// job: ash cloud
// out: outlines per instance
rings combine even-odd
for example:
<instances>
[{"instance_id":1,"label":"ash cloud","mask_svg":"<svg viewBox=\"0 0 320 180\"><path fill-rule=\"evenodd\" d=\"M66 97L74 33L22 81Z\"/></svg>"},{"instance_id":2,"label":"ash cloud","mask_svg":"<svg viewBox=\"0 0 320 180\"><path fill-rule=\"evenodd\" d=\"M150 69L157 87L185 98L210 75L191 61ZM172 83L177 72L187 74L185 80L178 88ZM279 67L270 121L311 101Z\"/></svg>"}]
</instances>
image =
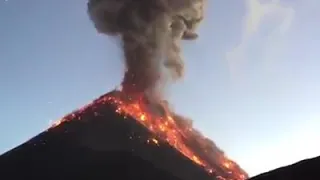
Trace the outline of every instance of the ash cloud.
<instances>
[{"instance_id":1,"label":"ash cloud","mask_svg":"<svg viewBox=\"0 0 320 180\"><path fill-rule=\"evenodd\" d=\"M122 83L122 91L131 95L137 93L140 95L142 93L147 96L146 103L150 109L150 112L162 115L164 115L169 111L176 123L182 131L182 135L187 145L211 166L221 163L224 158L224 153L216 146L214 142L204 136L198 131L193 128L192 121L173 112L169 106L169 102L163 99L162 92L161 82L167 75L162 70L163 67L169 70L169 77L173 80L179 80L184 75L184 65L183 58L181 54L181 40L195 40L199 36L196 32L197 28L203 19L206 4L206 0L89 0L88 5L88 14L98 32L105 34L109 36L118 37L122 44L123 51L126 68L125 74ZM231 176L227 174L224 176Z\"/></svg>"},{"instance_id":2,"label":"ash cloud","mask_svg":"<svg viewBox=\"0 0 320 180\"><path fill-rule=\"evenodd\" d=\"M181 55L180 41L183 39L190 40L195 40L198 36L195 31L203 18L205 0L89 0L88 5L88 14L98 32L111 36L120 38L124 55L126 70L122 84L123 90L131 93L144 93L152 97L162 97L162 92L158 87L159 83L165 76L162 70L163 67L168 68L171 79L176 80L182 77L184 73L184 66L183 59Z\"/></svg>"}]
</instances>

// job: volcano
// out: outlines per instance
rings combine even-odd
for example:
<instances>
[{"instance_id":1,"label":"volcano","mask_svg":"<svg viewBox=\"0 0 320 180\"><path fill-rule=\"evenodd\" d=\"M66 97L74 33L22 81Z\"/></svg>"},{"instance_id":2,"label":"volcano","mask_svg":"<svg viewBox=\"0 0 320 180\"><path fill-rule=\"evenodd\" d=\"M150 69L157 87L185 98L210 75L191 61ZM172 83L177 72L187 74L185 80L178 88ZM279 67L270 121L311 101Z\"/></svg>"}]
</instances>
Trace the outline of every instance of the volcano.
<instances>
[{"instance_id":1,"label":"volcano","mask_svg":"<svg viewBox=\"0 0 320 180\"><path fill-rule=\"evenodd\" d=\"M262 174L252 178L249 180L316 180L320 179L319 168L320 170L320 156L314 158L303 160L294 164L284 167L279 168Z\"/></svg>"},{"instance_id":2,"label":"volcano","mask_svg":"<svg viewBox=\"0 0 320 180\"><path fill-rule=\"evenodd\" d=\"M201 160L196 156L190 158L178 141L176 147L172 144L170 140L152 131L139 121L149 118L147 114L143 115L139 120L129 115L123 113L125 106L121 105L121 101L114 98L118 92L116 91L102 96L88 105L64 117L51 127L28 141L0 156L0 166L1 168L0 179L22 179L73 180L92 179L90 180L109 179L134 179L145 180L149 179L184 180L192 180L196 179L207 180L221 179L231 180L244 179L248 176L234 162L226 158L221 161L221 157L217 157L218 159L217 163L209 170L203 165ZM173 133L172 137L177 138ZM171 128L168 124L167 128ZM126 106L128 111L129 106Z\"/></svg>"}]
</instances>

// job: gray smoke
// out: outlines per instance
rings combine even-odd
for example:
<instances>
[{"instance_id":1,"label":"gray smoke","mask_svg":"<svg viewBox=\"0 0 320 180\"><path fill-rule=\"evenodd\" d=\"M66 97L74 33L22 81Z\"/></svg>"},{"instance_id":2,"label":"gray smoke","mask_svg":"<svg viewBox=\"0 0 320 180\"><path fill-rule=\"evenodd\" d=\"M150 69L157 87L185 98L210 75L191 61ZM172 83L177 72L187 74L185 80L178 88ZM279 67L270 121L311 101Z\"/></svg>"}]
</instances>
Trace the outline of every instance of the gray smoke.
<instances>
[{"instance_id":1,"label":"gray smoke","mask_svg":"<svg viewBox=\"0 0 320 180\"><path fill-rule=\"evenodd\" d=\"M180 43L181 39L195 39L199 36L195 32L196 27L201 21L203 17L203 12L204 0L89 0L88 5L88 14L98 32L103 33L109 36L113 36L120 37L124 55L126 70L122 84L123 90L132 93L146 93L150 96L161 96L161 92L157 92L157 85L163 77L161 67L166 67L169 71L172 79L178 79L182 77L184 72L184 64L181 55Z\"/></svg>"}]
</instances>

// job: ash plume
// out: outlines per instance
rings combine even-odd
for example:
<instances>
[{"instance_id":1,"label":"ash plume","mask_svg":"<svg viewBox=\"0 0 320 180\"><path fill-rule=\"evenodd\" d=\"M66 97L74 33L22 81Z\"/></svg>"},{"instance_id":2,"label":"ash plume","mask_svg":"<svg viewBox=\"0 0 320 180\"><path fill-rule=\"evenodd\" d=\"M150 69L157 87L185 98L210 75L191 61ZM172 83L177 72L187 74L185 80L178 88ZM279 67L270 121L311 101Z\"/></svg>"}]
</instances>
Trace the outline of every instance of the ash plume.
<instances>
[{"instance_id":1,"label":"ash plume","mask_svg":"<svg viewBox=\"0 0 320 180\"><path fill-rule=\"evenodd\" d=\"M88 5L88 14L98 32L103 33L109 36L119 37L121 42L125 60L126 70L122 84L123 90L132 93L138 93L142 92L146 94L150 97L161 97L162 92L156 88L166 75L162 72L164 66L168 69L170 77L174 80L181 78L184 72L184 64L181 56L180 39L195 39L199 36L195 32L196 28L203 18L204 0L89 0Z\"/></svg>"},{"instance_id":2,"label":"ash plume","mask_svg":"<svg viewBox=\"0 0 320 180\"><path fill-rule=\"evenodd\" d=\"M193 128L192 121L173 112L168 103L162 96L163 87L158 87L167 76L163 69L169 70L169 77L173 80L177 80L184 76L184 64L181 52L180 40L195 40L198 36L196 29L203 20L205 7L206 3L205 0L89 0L88 5L88 14L98 32L105 34L109 36L118 37L122 45L126 69L122 84L122 91L126 94L133 95L142 93L143 97L147 97L144 102L148 107L147 111L164 116L170 114L179 128L179 132L185 144L203 160L206 168L215 167L221 167L222 171L227 172L224 176L229 177L235 176L232 174L227 174L235 169L239 169L241 176L235 179L245 179L247 176L245 172L232 161L227 161L223 151L218 148L213 141L203 136L200 132Z\"/></svg>"}]
</instances>

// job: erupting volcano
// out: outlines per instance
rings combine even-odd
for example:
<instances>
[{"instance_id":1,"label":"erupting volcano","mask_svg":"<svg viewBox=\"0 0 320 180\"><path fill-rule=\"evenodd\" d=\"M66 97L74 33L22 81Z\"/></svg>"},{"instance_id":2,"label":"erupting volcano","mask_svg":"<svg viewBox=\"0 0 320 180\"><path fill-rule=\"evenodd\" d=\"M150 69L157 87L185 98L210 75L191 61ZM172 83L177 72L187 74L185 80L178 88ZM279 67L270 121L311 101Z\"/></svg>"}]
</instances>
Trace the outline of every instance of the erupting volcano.
<instances>
[{"instance_id":1,"label":"erupting volcano","mask_svg":"<svg viewBox=\"0 0 320 180\"><path fill-rule=\"evenodd\" d=\"M130 116L137 120L162 140L164 140L181 153L196 163L204 168L210 173L216 171L215 166L219 167L229 174L224 178L231 179L243 179L247 178L246 173L239 168L234 162L225 157L223 152L210 140L205 137L192 127L192 122L183 117L172 112L168 105L168 101L164 100L163 92L163 81L170 79L176 80L182 77L184 70L183 60L180 54L180 41L183 39L189 39L190 34L195 34L196 27L202 21L206 4L205 0L144 0L135 1L119 0L91 0L88 4L88 13L96 28L100 32L110 36L115 36L121 40L124 55L126 70L122 84L121 97L109 97L107 101L113 103L118 107L117 112L126 115ZM168 74L164 73L163 69L169 70ZM159 139L153 139L153 142L157 143ZM195 39L199 35L194 35Z\"/></svg>"},{"instance_id":2,"label":"erupting volcano","mask_svg":"<svg viewBox=\"0 0 320 180\"><path fill-rule=\"evenodd\" d=\"M115 112L121 115L125 119L130 116L150 131L152 135L144 140L148 143L155 144L159 146L159 142L167 143L196 164L205 169L208 173L210 175L218 179L233 180L243 180L248 178L248 175L234 162L225 156L223 152L209 139L203 136L202 134L192 127L191 121L189 121L180 116L175 114L168 109L164 103L157 107L153 107L147 102L142 99L133 101L128 98L123 92L115 91L100 98L87 107L94 107L103 104L112 104L115 108ZM75 113L56 122L52 127L53 128L66 121L74 120ZM77 111L77 115L81 120L81 115L78 115L86 111L86 107ZM158 113L162 108L163 115L152 112L152 109L158 109Z\"/></svg>"},{"instance_id":3,"label":"erupting volcano","mask_svg":"<svg viewBox=\"0 0 320 180\"><path fill-rule=\"evenodd\" d=\"M109 122L110 127L105 131L114 131L125 132L120 128L111 130L112 123L117 123L109 119L116 119L122 123L129 120L132 126L140 125L147 133L125 136L129 139L139 138L145 142L160 149L172 149L182 156L172 156L171 162L166 162L165 168L170 171L169 167L177 169L174 165L174 159L190 159L187 161L179 160L193 165L201 170L204 177L192 176L188 169L178 165L181 172L175 175L182 179L204 179L204 178L224 180L243 180L249 177L236 163L225 156L224 152L217 147L214 142L204 136L192 126L192 121L177 114L170 108L168 102L163 94L164 85L182 78L184 71L183 59L180 54L180 40L195 40L198 36L194 31L204 16L205 0L89 0L88 5L88 13L96 28L100 32L118 39L121 43L124 54L125 66L125 71L121 90L116 90L99 98L87 106L57 121L48 131L49 134L62 130L72 135L67 136L68 142L78 141L78 135L80 131L69 127L74 121L95 123L98 118ZM114 143L110 137L104 137L108 140L104 143L109 144L107 149L119 149L120 143L123 149L138 151L142 148L123 140L123 142ZM165 156L156 150L151 151L141 150L140 155L152 162L158 156L163 158L154 161L164 161ZM104 145L90 145L91 150ZM94 144L91 139L86 145ZM67 140L59 140L61 144ZM86 140L80 139L81 144ZM9 153L4 157L11 157ZM111 108L114 114L110 113ZM56 141L51 140L51 144ZM116 114L120 117L115 118Z\"/></svg>"}]
</instances>

